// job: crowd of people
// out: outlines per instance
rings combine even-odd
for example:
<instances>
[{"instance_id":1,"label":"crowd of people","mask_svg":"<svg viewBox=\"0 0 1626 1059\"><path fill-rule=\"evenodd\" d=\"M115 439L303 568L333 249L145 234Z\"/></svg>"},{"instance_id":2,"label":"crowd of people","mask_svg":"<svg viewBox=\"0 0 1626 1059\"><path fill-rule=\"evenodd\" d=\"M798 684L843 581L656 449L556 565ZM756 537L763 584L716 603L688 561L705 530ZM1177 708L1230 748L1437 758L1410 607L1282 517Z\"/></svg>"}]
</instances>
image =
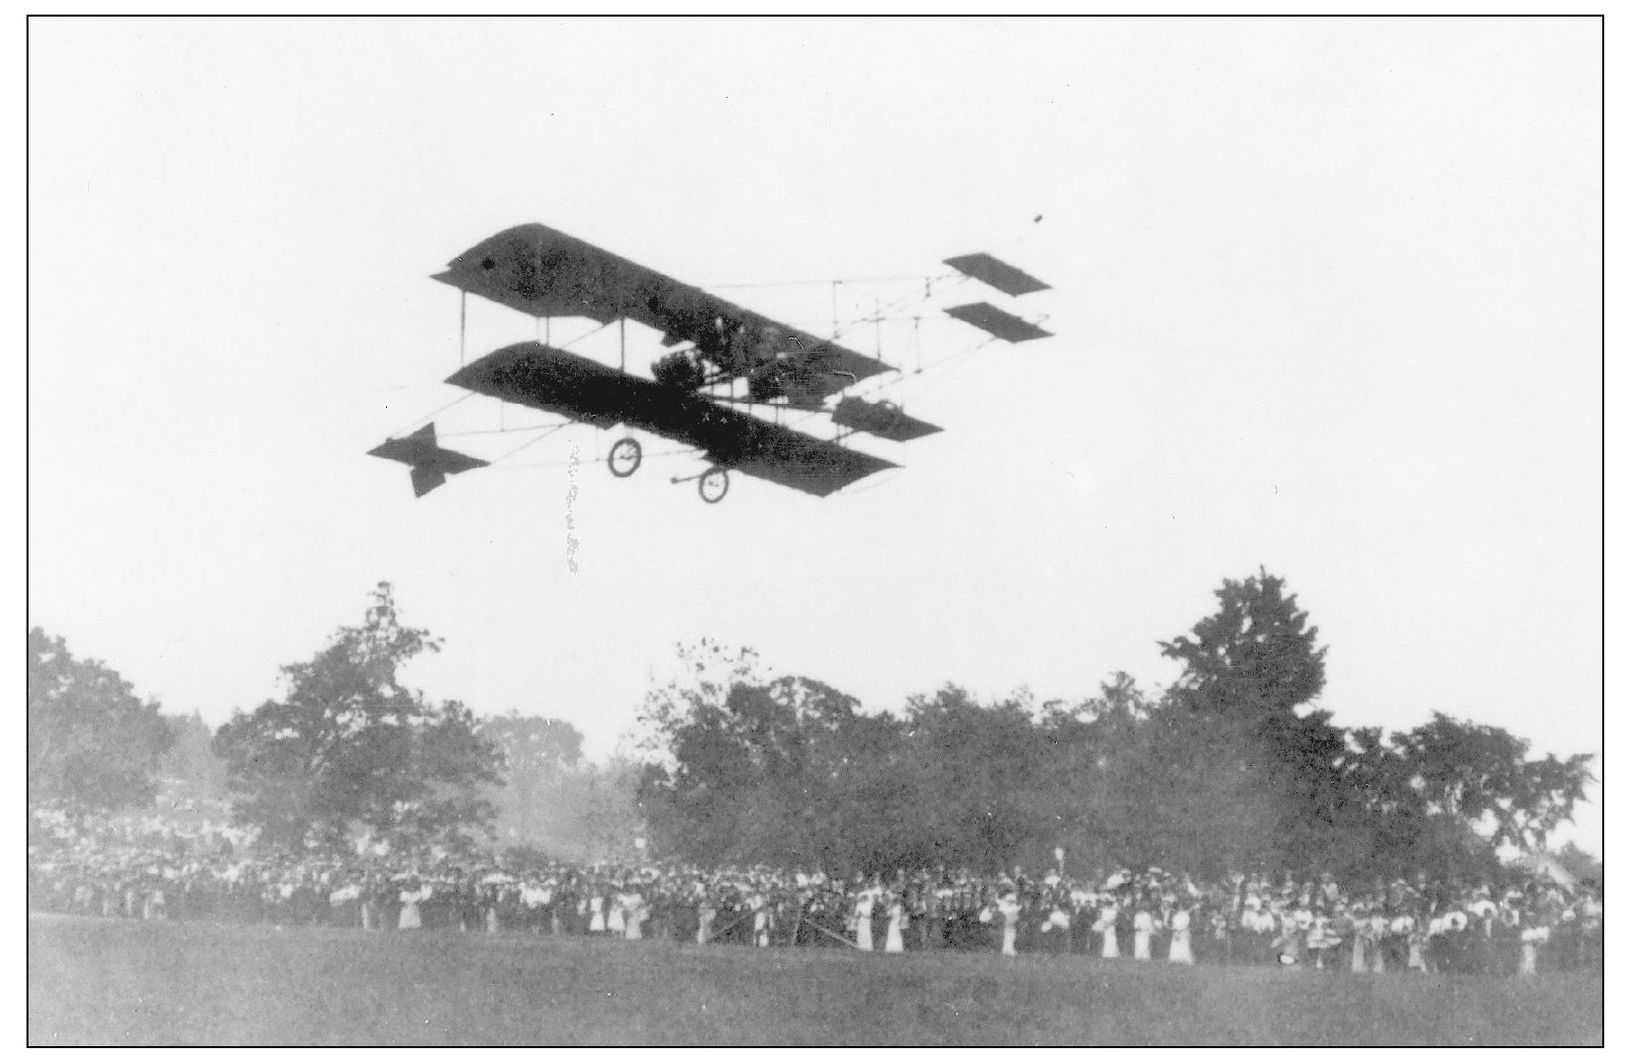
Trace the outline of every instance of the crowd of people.
<instances>
[{"instance_id":1,"label":"crowd of people","mask_svg":"<svg viewBox=\"0 0 1626 1059\"><path fill-rule=\"evenodd\" d=\"M986 874L944 869L847 876L770 867L708 868L662 862L629 864L513 863L492 853L402 857L375 850L344 857L263 853L244 832L206 818L178 824L171 816L104 818L40 807L31 812L29 856L30 908L35 911L144 919L206 919L379 930L433 929L542 936L564 934L709 945L845 947L865 952L952 950L1194 963L1240 963L1353 973L1507 974L1601 969L1602 905L1599 889L1528 877L1516 884L1413 878L1349 887L1330 877L1243 875L1209 881L1153 868L1070 875L1051 871Z\"/></svg>"}]
</instances>

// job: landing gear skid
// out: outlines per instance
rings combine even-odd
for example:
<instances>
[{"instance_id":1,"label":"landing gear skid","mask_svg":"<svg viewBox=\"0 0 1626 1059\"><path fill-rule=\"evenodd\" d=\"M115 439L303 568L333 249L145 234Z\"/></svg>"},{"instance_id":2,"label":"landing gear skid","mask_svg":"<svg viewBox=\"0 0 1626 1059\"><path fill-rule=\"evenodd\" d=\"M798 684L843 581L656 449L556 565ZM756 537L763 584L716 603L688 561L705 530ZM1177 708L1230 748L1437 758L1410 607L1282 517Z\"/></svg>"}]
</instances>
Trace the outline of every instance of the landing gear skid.
<instances>
[{"instance_id":1,"label":"landing gear skid","mask_svg":"<svg viewBox=\"0 0 1626 1059\"><path fill-rule=\"evenodd\" d=\"M698 491L702 500L709 504L718 503L725 497L729 489L729 477L726 469L714 466L698 475L671 478L671 483L678 484L689 481L698 481Z\"/></svg>"},{"instance_id":2,"label":"landing gear skid","mask_svg":"<svg viewBox=\"0 0 1626 1059\"><path fill-rule=\"evenodd\" d=\"M623 437L612 446L607 458L607 466L614 477L623 478L631 476L641 465L642 453L640 444L635 438Z\"/></svg>"}]
</instances>

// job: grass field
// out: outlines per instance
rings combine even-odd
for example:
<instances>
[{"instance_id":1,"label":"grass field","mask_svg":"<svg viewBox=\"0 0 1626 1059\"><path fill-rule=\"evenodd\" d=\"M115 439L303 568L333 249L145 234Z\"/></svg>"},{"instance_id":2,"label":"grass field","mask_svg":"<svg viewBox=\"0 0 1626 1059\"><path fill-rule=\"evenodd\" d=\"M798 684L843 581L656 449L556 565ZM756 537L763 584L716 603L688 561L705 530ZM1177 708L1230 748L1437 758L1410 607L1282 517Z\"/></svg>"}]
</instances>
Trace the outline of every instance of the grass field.
<instances>
[{"instance_id":1,"label":"grass field","mask_svg":"<svg viewBox=\"0 0 1626 1059\"><path fill-rule=\"evenodd\" d=\"M1526 979L1341 975L1270 968L1196 967L1034 956L1007 961L995 954L919 953L862 956L847 950L755 950L586 939L356 931L39 917L29 919L28 1041L33 1044L1284 1044L1599 1044L1602 1040L1602 989L1597 978L1553 975Z\"/></svg>"}]
</instances>

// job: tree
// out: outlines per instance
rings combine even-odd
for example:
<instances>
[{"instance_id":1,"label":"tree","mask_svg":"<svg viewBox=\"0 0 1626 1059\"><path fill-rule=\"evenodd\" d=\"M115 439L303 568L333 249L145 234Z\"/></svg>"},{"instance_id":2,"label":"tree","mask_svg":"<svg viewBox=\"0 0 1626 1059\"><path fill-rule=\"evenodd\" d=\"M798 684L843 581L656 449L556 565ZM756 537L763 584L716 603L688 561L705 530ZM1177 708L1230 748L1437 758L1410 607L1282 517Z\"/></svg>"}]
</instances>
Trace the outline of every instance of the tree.
<instances>
[{"instance_id":1,"label":"tree","mask_svg":"<svg viewBox=\"0 0 1626 1059\"><path fill-rule=\"evenodd\" d=\"M569 776L580 764L583 735L566 721L537 716L522 716L515 712L504 716L484 718L479 723L479 733L495 745L503 757L502 784L487 792L496 810L495 826L511 841L550 846L557 840L562 795Z\"/></svg>"},{"instance_id":2,"label":"tree","mask_svg":"<svg viewBox=\"0 0 1626 1059\"><path fill-rule=\"evenodd\" d=\"M1603 869L1601 860L1569 841L1553 855L1561 867L1567 871L1581 884L1601 888L1603 880Z\"/></svg>"},{"instance_id":3,"label":"tree","mask_svg":"<svg viewBox=\"0 0 1626 1059\"><path fill-rule=\"evenodd\" d=\"M1014 698L986 706L961 689L949 684L930 697L916 697L910 702L906 720L906 736L915 782L912 795L922 816L915 828L928 848L916 851L925 862L966 865L984 871L1008 871L1016 866L1019 850L1055 833L1041 766L1047 747L1026 700Z\"/></svg>"},{"instance_id":4,"label":"tree","mask_svg":"<svg viewBox=\"0 0 1626 1059\"><path fill-rule=\"evenodd\" d=\"M692 644L680 643L677 647L678 660L682 670L680 676L647 693L637 716L643 735L639 747L647 757L669 760L673 735L701 711L720 706L737 684L766 684L769 678L760 668L760 659L752 648L734 648L703 638Z\"/></svg>"},{"instance_id":5,"label":"tree","mask_svg":"<svg viewBox=\"0 0 1626 1059\"><path fill-rule=\"evenodd\" d=\"M1244 747L1248 758L1243 767L1260 795L1275 801L1274 818L1269 827L1274 862L1256 866L1304 868L1327 863L1342 817L1359 802L1344 780L1345 733L1331 723L1328 711L1297 712L1318 697L1325 684L1325 647L1316 646L1317 633L1281 579L1263 570L1244 581L1226 580L1216 592L1220 610L1196 622L1191 634L1160 644L1163 655L1181 662L1185 670L1169 695L1172 702L1195 714L1234 721L1233 737Z\"/></svg>"},{"instance_id":6,"label":"tree","mask_svg":"<svg viewBox=\"0 0 1626 1059\"><path fill-rule=\"evenodd\" d=\"M641 769L633 762L618 756L601 765L582 760L583 735L572 725L560 719L512 714L482 719L479 732L495 744L503 755L503 787L489 792L496 809L494 824L505 844L579 862L634 857L636 839L642 831L637 792Z\"/></svg>"},{"instance_id":7,"label":"tree","mask_svg":"<svg viewBox=\"0 0 1626 1059\"><path fill-rule=\"evenodd\" d=\"M1251 736L1246 726L1233 717L1193 712L1168 696L1151 701L1121 675L1119 680L1068 718L1058 712L1045 724L1069 745L1062 759L1073 774L1071 782L1046 781L1047 790L1068 792L1056 805L1068 810L1059 841L1078 857L1073 863L1187 870L1213 878L1276 860L1276 799L1254 771Z\"/></svg>"},{"instance_id":8,"label":"tree","mask_svg":"<svg viewBox=\"0 0 1626 1059\"><path fill-rule=\"evenodd\" d=\"M213 751L213 731L196 711L189 715L165 717L173 736L173 744L160 760L159 771L164 777L182 782L196 795L208 798L224 798L228 792L226 784L226 764Z\"/></svg>"},{"instance_id":9,"label":"tree","mask_svg":"<svg viewBox=\"0 0 1626 1059\"><path fill-rule=\"evenodd\" d=\"M719 702L701 702L687 716L671 717L665 743L671 763L649 766L640 789L662 848L710 862L822 863L842 856L841 839L824 825L846 816L840 802L853 758L849 750L857 702L823 684L794 677L779 677L765 684L733 683Z\"/></svg>"},{"instance_id":10,"label":"tree","mask_svg":"<svg viewBox=\"0 0 1626 1059\"><path fill-rule=\"evenodd\" d=\"M644 708L646 764L639 794L660 849L701 862L820 864L833 871L872 870L898 833L901 808L899 726L895 718L860 715L857 700L821 682L803 677L765 677L757 669L755 655L703 641L679 650L688 670L685 678L650 693Z\"/></svg>"},{"instance_id":11,"label":"tree","mask_svg":"<svg viewBox=\"0 0 1626 1059\"><path fill-rule=\"evenodd\" d=\"M1160 645L1165 655L1183 663L1184 670L1168 699L1189 716L1227 721L1229 736L1218 743L1242 750L1241 772L1251 779L1233 792L1269 817L1262 829L1271 839L1257 850L1258 867L1331 870L1347 877L1408 874L1420 868L1437 875L1494 866L1497 845L1529 849L1570 814L1591 778L1588 755L1526 761L1527 743L1500 729L1439 716L1411 732L1387 734L1376 728L1343 729L1312 704L1325 684L1325 647L1317 646L1317 631L1281 579L1262 571L1244 581L1227 580L1217 592L1220 610L1196 623L1191 634Z\"/></svg>"},{"instance_id":12,"label":"tree","mask_svg":"<svg viewBox=\"0 0 1626 1059\"><path fill-rule=\"evenodd\" d=\"M1221 602L1218 612L1198 621L1191 634L1159 645L1163 655L1181 662L1185 669L1177 689L1193 709L1260 718L1286 714L1318 697L1325 684L1325 647L1316 647L1318 629L1308 625L1308 615L1298 608L1296 596L1285 594L1285 581L1262 570L1244 581L1226 580L1215 594Z\"/></svg>"},{"instance_id":13,"label":"tree","mask_svg":"<svg viewBox=\"0 0 1626 1059\"><path fill-rule=\"evenodd\" d=\"M119 674L99 661L74 659L61 637L52 637L36 626L28 633L28 793L30 804L61 800L85 809L107 809L150 803L158 790L155 777L159 760L175 739L155 700L143 703Z\"/></svg>"},{"instance_id":14,"label":"tree","mask_svg":"<svg viewBox=\"0 0 1626 1059\"><path fill-rule=\"evenodd\" d=\"M215 735L214 747L226 761L237 819L259 827L263 838L282 845L341 843L356 826L382 839L405 846L462 841L466 829L484 827L493 812L480 787L499 780L500 753L479 731L472 712L459 701L432 702L400 683L400 669L418 655L439 650L440 642L427 631L400 623L390 584L379 583L362 625L342 627L312 660L282 667L288 691L282 701L269 700L250 713L237 712Z\"/></svg>"},{"instance_id":15,"label":"tree","mask_svg":"<svg viewBox=\"0 0 1626 1059\"><path fill-rule=\"evenodd\" d=\"M1590 755L1527 760L1528 744L1503 729L1461 721L1436 713L1430 722L1410 731L1386 733L1375 727L1348 731L1349 750L1344 767L1345 786L1358 801L1358 811L1342 818L1333 867L1350 877L1410 875L1420 870L1436 877L1499 871L1498 848L1530 850L1544 847L1547 833L1570 816L1590 780Z\"/></svg>"},{"instance_id":16,"label":"tree","mask_svg":"<svg viewBox=\"0 0 1626 1059\"><path fill-rule=\"evenodd\" d=\"M1546 834L1570 816L1593 778L1589 768L1592 755L1526 760L1529 743L1500 728L1461 721L1435 711L1429 723L1395 736L1396 764L1429 815L1439 815L1466 828L1484 827L1494 845L1506 844L1525 852L1545 846Z\"/></svg>"},{"instance_id":17,"label":"tree","mask_svg":"<svg viewBox=\"0 0 1626 1059\"><path fill-rule=\"evenodd\" d=\"M520 786L522 777L549 778L576 766L581 758L583 739L582 733L567 721L541 716L522 716L515 710L506 715L484 718L479 723L480 732L501 750L511 787Z\"/></svg>"},{"instance_id":18,"label":"tree","mask_svg":"<svg viewBox=\"0 0 1626 1059\"><path fill-rule=\"evenodd\" d=\"M566 776L564 790L566 811L561 820L571 839L559 847L563 854L583 861L618 860L625 862L637 856L636 840L642 835L642 808L639 798L641 771L637 763L626 757L615 755L602 764L590 763Z\"/></svg>"},{"instance_id":19,"label":"tree","mask_svg":"<svg viewBox=\"0 0 1626 1059\"><path fill-rule=\"evenodd\" d=\"M1072 868L1155 865L1215 878L1241 871L1331 871L1348 880L1496 869L1496 842L1528 848L1568 816L1590 780L1589 756L1526 760L1527 744L1501 730L1439 718L1411 733L1340 727L1315 703L1325 683L1325 646L1282 580L1262 570L1255 577L1223 583L1216 612L1161 647L1185 666L1178 682L1161 695L1148 694L1122 673L1083 703L1034 705L1024 693L986 704L953 685L910 699L902 717L862 712L856 699L808 677L764 677L750 651L730 652L706 641L681 651L689 674L651 693L645 704L647 764L639 794L662 851L704 862L815 864L840 873L942 865L1000 872L1047 863L1054 845L1066 848Z\"/></svg>"}]
</instances>

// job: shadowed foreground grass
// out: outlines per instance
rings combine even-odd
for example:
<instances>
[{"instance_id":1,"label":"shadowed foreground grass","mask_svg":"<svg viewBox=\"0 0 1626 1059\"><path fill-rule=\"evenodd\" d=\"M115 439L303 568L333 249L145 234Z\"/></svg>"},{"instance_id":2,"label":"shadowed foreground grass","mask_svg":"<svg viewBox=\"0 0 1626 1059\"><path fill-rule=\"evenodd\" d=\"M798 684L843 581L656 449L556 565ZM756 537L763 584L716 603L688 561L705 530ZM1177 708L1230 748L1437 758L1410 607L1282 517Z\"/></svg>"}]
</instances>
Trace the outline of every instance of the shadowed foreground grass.
<instances>
[{"instance_id":1,"label":"shadowed foreground grass","mask_svg":"<svg viewBox=\"0 0 1626 1059\"><path fill-rule=\"evenodd\" d=\"M1598 979L1557 974L1525 979L1337 975L1270 968L1180 967L1031 956L1007 962L995 954L914 953L864 956L845 950L753 950L585 939L384 932L39 917L29 919L29 1043L34 1044L1265 1044L1600 1044L1603 999Z\"/></svg>"}]
</instances>

